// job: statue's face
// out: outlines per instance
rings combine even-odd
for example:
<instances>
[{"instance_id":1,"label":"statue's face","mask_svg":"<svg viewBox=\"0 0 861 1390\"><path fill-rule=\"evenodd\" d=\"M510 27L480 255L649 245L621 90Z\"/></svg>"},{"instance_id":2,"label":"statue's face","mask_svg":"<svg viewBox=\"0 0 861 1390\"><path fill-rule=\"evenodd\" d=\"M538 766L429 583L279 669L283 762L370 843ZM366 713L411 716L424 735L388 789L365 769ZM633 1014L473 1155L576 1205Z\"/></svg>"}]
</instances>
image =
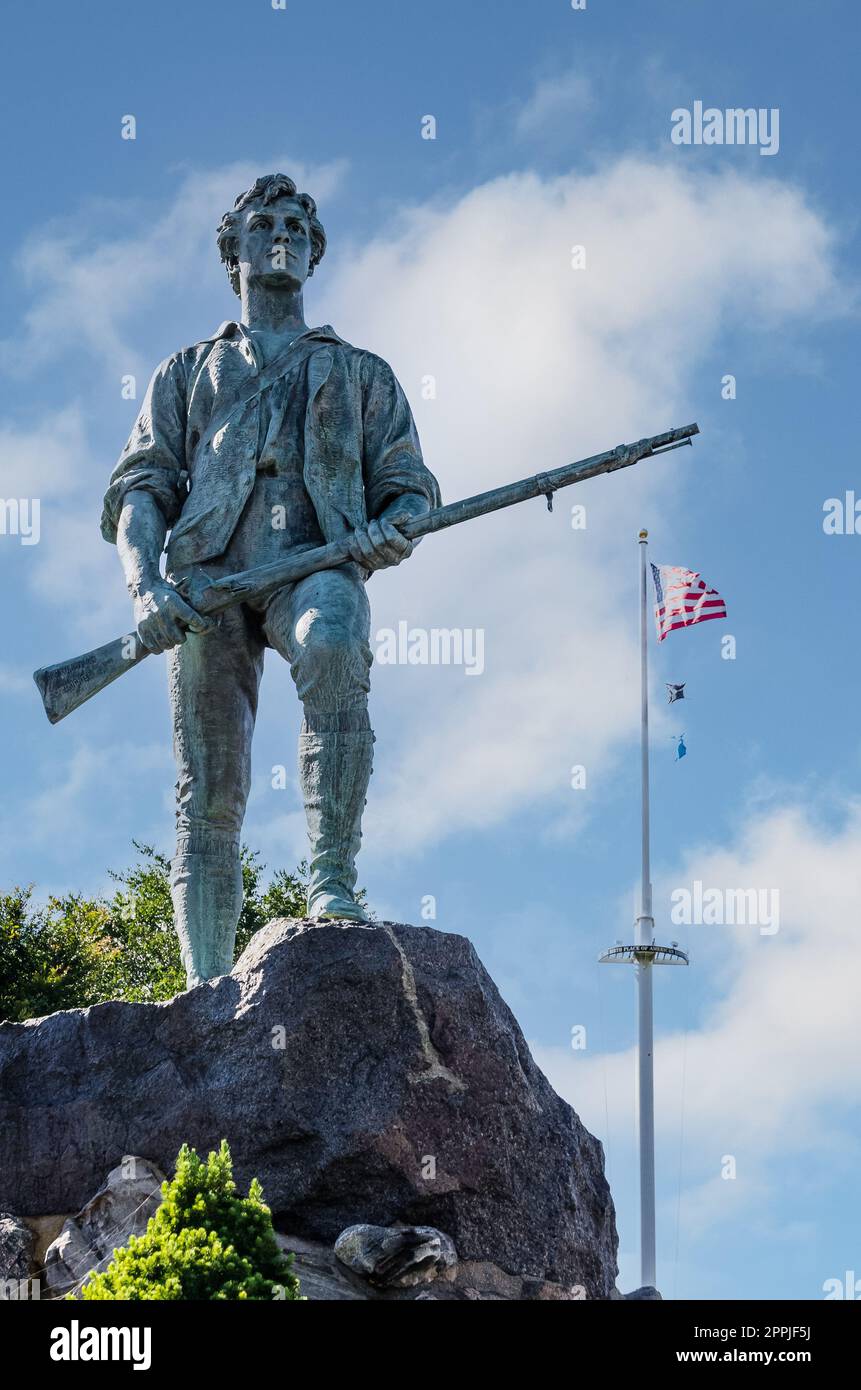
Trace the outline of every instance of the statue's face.
<instances>
[{"instance_id":1,"label":"statue's face","mask_svg":"<svg viewBox=\"0 0 861 1390\"><path fill-rule=\"evenodd\" d=\"M308 214L296 199L284 196L268 204L254 204L242 210L238 241L238 261L241 281L255 280L271 287L292 290L300 289L308 278L312 249Z\"/></svg>"}]
</instances>

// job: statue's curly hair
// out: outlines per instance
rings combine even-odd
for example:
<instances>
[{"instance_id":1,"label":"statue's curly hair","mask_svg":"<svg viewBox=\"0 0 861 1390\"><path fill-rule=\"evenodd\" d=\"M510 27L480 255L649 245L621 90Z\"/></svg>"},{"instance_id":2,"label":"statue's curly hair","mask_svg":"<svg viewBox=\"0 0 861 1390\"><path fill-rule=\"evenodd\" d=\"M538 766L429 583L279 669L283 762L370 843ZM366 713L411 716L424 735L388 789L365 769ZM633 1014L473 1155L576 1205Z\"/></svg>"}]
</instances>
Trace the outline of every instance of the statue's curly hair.
<instances>
[{"instance_id":1,"label":"statue's curly hair","mask_svg":"<svg viewBox=\"0 0 861 1390\"><path fill-rule=\"evenodd\" d=\"M296 184L290 177L282 174L270 174L258 178L250 189L242 193L236 198L233 210L224 214L218 229L217 238L221 260L225 264L232 288L236 294L240 295L240 281L237 254L238 213L250 204L257 202L266 205L280 197L295 198L305 210L309 219L312 254L310 261L309 276L320 262L325 252L327 241L325 231L317 216L317 207L313 197L304 193L298 193Z\"/></svg>"}]
</instances>

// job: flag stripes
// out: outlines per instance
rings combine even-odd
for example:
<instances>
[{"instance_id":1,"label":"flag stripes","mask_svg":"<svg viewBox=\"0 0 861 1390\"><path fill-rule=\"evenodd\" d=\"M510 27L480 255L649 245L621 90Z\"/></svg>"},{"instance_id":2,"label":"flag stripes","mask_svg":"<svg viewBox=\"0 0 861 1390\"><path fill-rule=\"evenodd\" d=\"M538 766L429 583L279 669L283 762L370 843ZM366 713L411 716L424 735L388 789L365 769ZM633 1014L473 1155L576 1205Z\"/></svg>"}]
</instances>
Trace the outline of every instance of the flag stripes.
<instances>
[{"instance_id":1,"label":"flag stripes","mask_svg":"<svg viewBox=\"0 0 861 1390\"><path fill-rule=\"evenodd\" d=\"M655 617L658 640L663 641L669 632L702 622L727 616L725 602L716 590L707 587L706 581L698 574L682 567L658 566L652 563L651 568L656 592Z\"/></svg>"}]
</instances>

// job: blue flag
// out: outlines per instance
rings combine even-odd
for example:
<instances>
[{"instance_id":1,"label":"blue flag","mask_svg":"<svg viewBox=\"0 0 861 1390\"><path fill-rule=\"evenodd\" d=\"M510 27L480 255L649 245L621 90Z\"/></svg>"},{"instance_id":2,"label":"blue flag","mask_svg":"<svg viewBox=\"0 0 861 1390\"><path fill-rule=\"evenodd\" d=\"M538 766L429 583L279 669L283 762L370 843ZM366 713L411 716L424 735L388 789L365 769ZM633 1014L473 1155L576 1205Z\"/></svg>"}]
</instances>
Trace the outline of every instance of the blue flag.
<instances>
[{"instance_id":1,"label":"blue flag","mask_svg":"<svg viewBox=\"0 0 861 1390\"><path fill-rule=\"evenodd\" d=\"M676 751L675 760L678 761L687 755L687 749L684 740L684 734L679 739Z\"/></svg>"}]
</instances>

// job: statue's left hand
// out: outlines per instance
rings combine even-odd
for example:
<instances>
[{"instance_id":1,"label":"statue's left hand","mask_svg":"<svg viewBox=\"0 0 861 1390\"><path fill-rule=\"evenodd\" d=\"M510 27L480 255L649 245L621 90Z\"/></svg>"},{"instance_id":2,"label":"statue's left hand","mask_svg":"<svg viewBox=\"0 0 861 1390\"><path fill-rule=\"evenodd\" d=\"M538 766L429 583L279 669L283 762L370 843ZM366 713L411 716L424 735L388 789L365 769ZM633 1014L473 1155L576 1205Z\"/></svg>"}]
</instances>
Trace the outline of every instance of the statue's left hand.
<instances>
[{"instance_id":1,"label":"statue's left hand","mask_svg":"<svg viewBox=\"0 0 861 1390\"><path fill-rule=\"evenodd\" d=\"M350 549L352 557L366 568L373 571L399 564L411 555L416 543L401 534L396 526L430 509L425 499L414 495L409 495L397 499L389 505L379 517L369 523L367 529L356 529L350 538Z\"/></svg>"}]
</instances>

